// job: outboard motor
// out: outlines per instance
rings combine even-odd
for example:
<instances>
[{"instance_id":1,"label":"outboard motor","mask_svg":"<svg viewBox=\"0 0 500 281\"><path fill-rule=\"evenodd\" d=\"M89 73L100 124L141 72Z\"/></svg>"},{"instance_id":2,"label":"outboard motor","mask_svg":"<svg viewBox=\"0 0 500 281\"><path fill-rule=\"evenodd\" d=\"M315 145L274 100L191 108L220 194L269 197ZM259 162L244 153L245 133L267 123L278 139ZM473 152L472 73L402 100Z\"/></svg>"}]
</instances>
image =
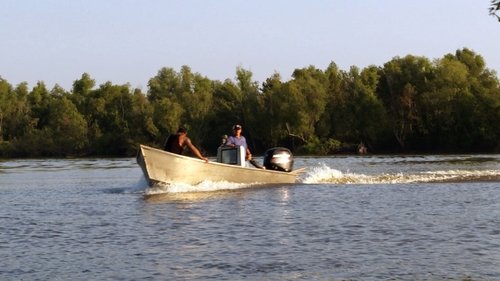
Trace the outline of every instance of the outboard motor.
<instances>
[{"instance_id":1,"label":"outboard motor","mask_svg":"<svg viewBox=\"0 0 500 281\"><path fill-rule=\"evenodd\" d=\"M276 147L267 150L264 155L264 165L266 169L270 170L274 170L288 172L292 171L293 167L293 156L289 149L282 147Z\"/></svg>"}]
</instances>

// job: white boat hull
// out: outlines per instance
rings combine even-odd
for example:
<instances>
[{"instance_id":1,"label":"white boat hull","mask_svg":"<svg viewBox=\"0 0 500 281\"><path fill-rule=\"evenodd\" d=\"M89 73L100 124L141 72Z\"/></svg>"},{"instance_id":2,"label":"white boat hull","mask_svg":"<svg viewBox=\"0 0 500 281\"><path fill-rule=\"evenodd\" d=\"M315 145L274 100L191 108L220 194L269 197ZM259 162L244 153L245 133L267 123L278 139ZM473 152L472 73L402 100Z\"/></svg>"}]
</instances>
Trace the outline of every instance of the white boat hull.
<instances>
[{"instance_id":1,"label":"white boat hull","mask_svg":"<svg viewBox=\"0 0 500 281\"><path fill-rule=\"evenodd\" d=\"M176 154L143 145L140 145L140 150L137 156L137 161L150 185L152 186L158 183L185 183L195 185L201 182L206 181L218 182L223 181L238 183L261 184L290 183L295 183L299 175L304 169L301 169L290 172L284 172L244 167L214 162L208 162L195 158Z\"/></svg>"}]
</instances>

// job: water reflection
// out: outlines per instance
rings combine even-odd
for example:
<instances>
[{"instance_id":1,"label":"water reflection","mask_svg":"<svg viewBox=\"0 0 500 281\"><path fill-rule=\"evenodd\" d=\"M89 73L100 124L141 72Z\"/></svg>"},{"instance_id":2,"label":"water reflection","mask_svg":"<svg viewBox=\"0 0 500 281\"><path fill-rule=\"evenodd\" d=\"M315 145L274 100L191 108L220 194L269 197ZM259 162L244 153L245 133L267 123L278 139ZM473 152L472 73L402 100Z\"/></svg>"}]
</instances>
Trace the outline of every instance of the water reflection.
<instances>
[{"instance_id":1,"label":"water reflection","mask_svg":"<svg viewBox=\"0 0 500 281\"><path fill-rule=\"evenodd\" d=\"M499 280L500 248L498 241L500 233L500 193L498 177L500 170L499 161L454 161L448 156L393 157L385 156L346 157L297 158L297 167L308 167L308 176L315 176L316 180L289 185L254 186L206 183L194 187L194 192L182 186L166 187L150 192L134 160L68 161L42 163L38 161L0 162L0 170L9 171L0 175L0 251L3 257L0 280L210 280ZM441 175L462 177L453 183L428 181ZM425 181L413 182L420 175ZM483 181L490 172L490 181ZM354 182L345 184L346 178ZM39 163L43 170L36 170Z\"/></svg>"},{"instance_id":2,"label":"water reflection","mask_svg":"<svg viewBox=\"0 0 500 281\"><path fill-rule=\"evenodd\" d=\"M239 184L228 186L224 183L211 183L210 188L206 190L195 185L195 186L179 184L170 185L157 186L146 189L143 195L144 201L148 203L189 202L199 202L213 200L242 199L253 191L257 191L260 189L279 189L279 193L281 196L281 201L288 201L290 196L287 186L294 186L290 184L270 185L243 185ZM181 192L179 191L178 185L182 186ZM192 192L188 190L202 190Z\"/></svg>"},{"instance_id":3,"label":"water reflection","mask_svg":"<svg viewBox=\"0 0 500 281\"><path fill-rule=\"evenodd\" d=\"M143 199L148 203L157 203L180 202L184 202L186 201L193 202L211 200L218 200L237 197L242 195L242 193L237 191L225 190L220 191L204 192L168 192L156 194L144 194Z\"/></svg>"}]
</instances>

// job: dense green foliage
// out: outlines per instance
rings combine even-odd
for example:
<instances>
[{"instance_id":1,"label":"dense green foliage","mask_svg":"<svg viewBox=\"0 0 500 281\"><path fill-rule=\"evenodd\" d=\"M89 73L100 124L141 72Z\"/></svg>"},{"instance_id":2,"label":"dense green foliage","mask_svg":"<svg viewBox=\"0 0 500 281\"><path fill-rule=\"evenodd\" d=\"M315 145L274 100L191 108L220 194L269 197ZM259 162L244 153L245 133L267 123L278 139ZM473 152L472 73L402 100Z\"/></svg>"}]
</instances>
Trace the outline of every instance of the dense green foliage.
<instances>
[{"instance_id":1,"label":"dense green foliage","mask_svg":"<svg viewBox=\"0 0 500 281\"><path fill-rule=\"evenodd\" d=\"M332 62L324 71L312 66L295 70L290 81L284 81L275 73L260 85L252 79L252 72L241 68L236 69L236 80L214 81L192 71L187 65L178 72L170 68L163 68L149 80L147 93L126 85L113 85L110 81L96 87L94 80L86 73L74 82L71 90L67 91L56 85L51 91L41 81L29 91L26 82L14 87L0 77L0 157L84 156L94 155L109 156L133 156L139 143L161 147L167 135L182 125L186 127L193 142L207 154L214 155L222 134L229 134L231 126L237 122L242 124L251 149L257 154L272 146L286 146L298 153L326 155L341 152L354 152L358 144L363 143L372 153L401 152L500 152L500 86L496 73L486 68L483 58L469 49L462 49L434 61L414 56L396 57L382 66L372 66L362 69L353 66L347 71L341 70Z\"/></svg>"}]
</instances>

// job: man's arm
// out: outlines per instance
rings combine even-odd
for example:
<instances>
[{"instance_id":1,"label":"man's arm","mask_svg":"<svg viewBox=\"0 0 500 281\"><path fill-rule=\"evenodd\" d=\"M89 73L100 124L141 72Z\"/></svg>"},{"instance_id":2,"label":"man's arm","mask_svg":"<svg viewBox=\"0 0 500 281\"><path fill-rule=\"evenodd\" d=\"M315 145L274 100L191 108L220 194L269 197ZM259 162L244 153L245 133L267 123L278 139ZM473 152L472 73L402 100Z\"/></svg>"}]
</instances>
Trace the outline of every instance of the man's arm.
<instances>
[{"instance_id":1,"label":"man's arm","mask_svg":"<svg viewBox=\"0 0 500 281\"><path fill-rule=\"evenodd\" d=\"M208 162L208 158L204 157L200 152L191 142L189 138L188 137L185 141L186 144L193 153L199 158L205 161L206 162Z\"/></svg>"},{"instance_id":2,"label":"man's arm","mask_svg":"<svg viewBox=\"0 0 500 281\"><path fill-rule=\"evenodd\" d=\"M247 147L246 154L246 159L248 160L252 160L252 155L249 149Z\"/></svg>"},{"instance_id":3,"label":"man's arm","mask_svg":"<svg viewBox=\"0 0 500 281\"><path fill-rule=\"evenodd\" d=\"M246 138L242 136L242 137L244 144L245 149L246 147L246 160L252 160L252 155L248 147L248 145L246 141Z\"/></svg>"},{"instance_id":4,"label":"man's arm","mask_svg":"<svg viewBox=\"0 0 500 281\"><path fill-rule=\"evenodd\" d=\"M235 145L234 137L233 136L229 136L225 144L225 146L229 146L234 147Z\"/></svg>"}]
</instances>

